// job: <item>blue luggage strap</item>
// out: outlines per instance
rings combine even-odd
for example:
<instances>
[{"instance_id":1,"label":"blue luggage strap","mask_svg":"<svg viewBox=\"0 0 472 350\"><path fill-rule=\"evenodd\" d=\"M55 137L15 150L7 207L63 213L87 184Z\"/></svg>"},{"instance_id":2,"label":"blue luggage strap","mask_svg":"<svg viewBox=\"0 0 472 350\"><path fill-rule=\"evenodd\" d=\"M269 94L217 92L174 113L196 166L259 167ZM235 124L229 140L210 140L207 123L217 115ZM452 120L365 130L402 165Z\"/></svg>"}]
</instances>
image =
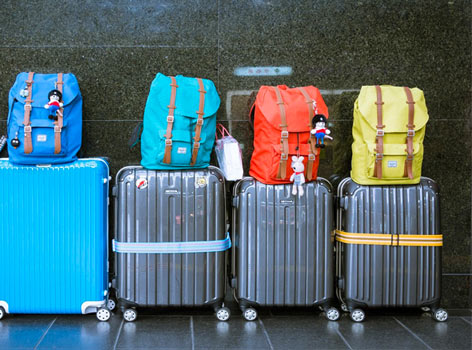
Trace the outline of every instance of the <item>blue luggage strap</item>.
<instances>
[{"instance_id":1,"label":"blue luggage strap","mask_svg":"<svg viewBox=\"0 0 472 350\"><path fill-rule=\"evenodd\" d=\"M114 252L121 253L150 253L159 254L182 253L196 253L217 252L224 251L231 248L231 242L229 232L226 233L226 238L222 240L204 241L171 242L135 242L129 243L123 242L119 242L115 240L112 241L112 248Z\"/></svg>"}]
</instances>

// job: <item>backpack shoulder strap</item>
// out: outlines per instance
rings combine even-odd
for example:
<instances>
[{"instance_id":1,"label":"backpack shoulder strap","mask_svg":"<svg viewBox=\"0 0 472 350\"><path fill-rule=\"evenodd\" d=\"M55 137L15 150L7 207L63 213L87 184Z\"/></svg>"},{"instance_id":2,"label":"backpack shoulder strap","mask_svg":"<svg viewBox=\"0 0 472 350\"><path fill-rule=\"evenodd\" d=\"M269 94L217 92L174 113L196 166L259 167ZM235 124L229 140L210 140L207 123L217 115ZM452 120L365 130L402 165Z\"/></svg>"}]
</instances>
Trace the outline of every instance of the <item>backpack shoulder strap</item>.
<instances>
[{"instance_id":1,"label":"backpack shoulder strap","mask_svg":"<svg viewBox=\"0 0 472 350\"><path fill-rule=\"evenodd\" d=\"M202 126L204 121L203 117L204 113L205 96L206 90L205 92L203 82L201 78L196 78L198 82L199 86L198 92L200 93L199 108L197 112L198 118L196 123L194 141L191 161L190 165L193 166L195 165L199 150L200 146L200 139Z\"/></svg>"},{"instance_id":2,"label":"backpack shoulder strap","mask_svg":"<svg viewBox=\"0 0 472 350\"><path fill-rule=\"evenodd\" d=\"M33 102L32 97L32 88L34 72L29 72L28 76L28 80L26 82L27 87L28 95L25 101L24 112L24 150L25 154L29 154L33 152L32 141L32 132L30 118L32 107L31 103Z\"/></svg>"},{"instance_id":3,"label":"backpack shoulder strap","mask_svg":"<svg viewBox=\"0 0 472 350\"><path fill-rule=\"evenodd\" d=\"M407 87L404 87L405 92L407 97L407 102L409 110L408 115L408 120L407 129L408 127L406 142L407 150L406 148L407 156L405 161L404 172L404 177L409 177L407 178L413 179L413 172L412 167L414 154L413 156L414 149L413 146L413 138L415 134L414 116L414 106L415 102L414 102L411 90Z\"/></svg>"},{"instance_id":4,"label":"backpack shoulder strap","mask_svg":"<svg viewBox=\"0 0 472 350\"><path fill-rule=\"evenodd\" d=\"M277 99L277 104L279 105L281 120L281 124L280 126L282 130L281 133L281 156L277 175L277 179L285 179L286 175L286 170L289 150L289 146L288 141L289 133L287 127L286 113L284 103L282 99L280 91L278 87L274 87L276 93Z\"/></svg>"},{"instance_id":5,"label":"backpack shoulder strap","mask_svg":"<svg viewBox=\"0 0 472 350\"><path fill-rule=\"evenodd\" d=\"M307 165L307 181L313 180L313 165L317 155L320 153L320 149L315 147L316 143L316 139L314 135L310 133L310 137L308 141L309 145L309 151ZM308 94L304 88L300 87L298 88L305 98L309 112L309 118L308 125L311 130L311 126L312 128L311 122L314 115L314 111L312 107L313 101Z\"/></svg>"},{"instance_id":6,"label":"backpack shoulder strap","mask_svg":"<svg viewBox=\"0 0 472 350\"><path fill-rule=\"evenodd\" d=\"M164 154L163 163L170 164L171 160L172 140L172 131L174 119L174 112L176 108L175 104L176 96L176 90L178 86L176 83L175 77L171 76L171 95L170 102L168 107L169 111L167 118L167 127L165 137L166 138L165 143L165 150Z\"/></svg>"},{"instance_id":7,"label":"backpack shoulder strap","mask_svg":"<svg viewBox=\"0 0 472 350\"><path fill-rule=\"evenodd\" d=\"M54 136L55 134L54 141L55 139L54 148L54 153L58 155L61 151L61 136L63 124L63 108L61 108L56 113L57 117L57 121L54 122ZM59 73L58 76L57 80L56 85L57 90L61 92L62 95L63 91L63 73ZM63 104L63 101L59 101L62 102Z\"/></svg>"},{"instance_id":8,"label":"backpack shoulder strap","mask_svg":"<svg viewBox=\"0 0 472 350\"><path fill-rule=\"evenodd\" d=\"M377 100L375 103L377 106L377 118L376 149L376 155L374 171L374 177L381 179L382 177L382 171L383 149L383 139L384 133L383 128L386 126L383 123L382 104L383 106L381 87L376 84Z\"/></svg>"}]
</instances>

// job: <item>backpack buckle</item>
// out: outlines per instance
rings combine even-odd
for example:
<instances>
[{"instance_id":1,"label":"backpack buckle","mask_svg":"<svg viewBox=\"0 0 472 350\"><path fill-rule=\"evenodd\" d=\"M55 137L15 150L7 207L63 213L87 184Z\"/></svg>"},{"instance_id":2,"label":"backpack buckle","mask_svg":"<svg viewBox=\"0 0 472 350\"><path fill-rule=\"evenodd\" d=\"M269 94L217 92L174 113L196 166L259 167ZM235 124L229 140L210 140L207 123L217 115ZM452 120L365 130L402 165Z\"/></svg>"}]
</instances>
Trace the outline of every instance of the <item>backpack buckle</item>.
<instances>
[{"instance_id":1,"label":"backpack buckle","mask_svg":"<svg viewBox=\"0 0 472 350\"><path fill-rule=\"evenodd\" d=\"M309 154L308 156L308 160L313 161L314 161L316 157L315 156L314 154Z\"/></svg>"},{"instance_id":2,"label":"backpack buckle","mask_svg":"<svg viewBox=\"0 0 472 350\"><path fill-rule=\"evenodd\" d=\"M375 161L377 162L382 161L383 157L383 153L376 153L376 159Z\"/></svg>"},{"instance_id":3,"label":"backpack buckle","mask_svg":"<svg viewBox=\"0 0 472 350\"><path fill-rule=\"evenodd\" d=\"M383 137L385 133L384 130L378 129L377 130L376 136L379 137Z\"/></svg>"},{"instance_id":4,"label":"backpack buckle","mask_svg":"<svg viewBox=\"0 0 472 350\"><path fill-rule=\"evenodd\" d=\"M200 142L194 142L194 149L199 149L200 147Z\"/></svg>"},{"instance_id":5,"label":"backpack buckle","mask_svg":"<svg viewBox=\"0 0 472 350\"><path fill-rule=\"evenodd\" d=\"M203 119L199 118L199 120L198 118L196 124L200 126L204 125L203 124Z\"/></svg>"},{"instance_id":6,"label":"backpack buckle","mask_svg":"<svg viewBox=\"0 0 472 350\"><path fill-rule=\"evenodd\" d=\"M24 109L27 110L31 110L32 108L32 107L31 103L27 103L24 105Z\"/></svg>"},{"instance_id":7,"label":"backpack buckle","mask_svg":"<svg viewBox=\"0 0 472 350\"><path fill-rule=\"evenodd\" d=\"M32 132L32 128L31 125L25 125L24 128L24 132L26 133L30 133Z\"/></svg>"},{"instance_id":8,"label":"backpack buckle","mask_svg":"<svg viewBox=\"0 0 472 350\"><path fill-rule=\"evenodd\" d=\"M281 154L281 158L279 158L283 161L287 161L288 159L288 154Z\"/></svg>"},{"instance_id":9,"label":"backpack buckle","mask_svg":"<svg viewBox=\"0 0 472 350\"><path fill-rule=\"evenodd\" d=\"M173 123L174 119L174 117L170 115L168 115L167 118L167 122Z\"/></svg>"},{"instance_id":10,"label":"backpack buckle","mask_svg":"<svg viewBox=\"0 0 472 350\"><path fill-rule=\"evenodd\" d=\"M166 139L165 141L165 145L168 146L172 146L172 140L170 139Z\"/></svg>"},{"instance_id":11,"label":"backpack buckle","mask_svg":"<svg viewBox=\"0 0 472 350\"><path fill-rule=\"evenodd\" d=\"M415 130L413 130L409 129L407 132L407 137L414 137L415 135Z\"/></svg>"},{"instance_id":12,"label":"backpack buckle","mask_svg":"<svg viewBox=\"0 0 472 350\"><path fill-rule=\"evenodd\" d=\"M57 133L61 133L61 129L63 129L61 127L56 125L55 127L54 125L54 132Z\"/></svg>"},{"instance_id":13,"label":"backpack buckle","mask_svg":"<svg viewBox=\"0 0 472 350\"><path fill-rule=\"evenodd\" d=\"M288 139L289 135L289 132L287 131L282 131L281 134L281 138L284 139Z\"/></svg>"},{"instance_id":14,"label":"backpack buckle","mask_svg":"<svg viewBox=\"0 0 472 350\"><path fill-rule=\"evenodd\" d=\"M406 158L407 161L413 161L414 155L412 154L410 155L409 153ZM407 151L406 149L405 151Z\"/></svg>"}]
</instances>

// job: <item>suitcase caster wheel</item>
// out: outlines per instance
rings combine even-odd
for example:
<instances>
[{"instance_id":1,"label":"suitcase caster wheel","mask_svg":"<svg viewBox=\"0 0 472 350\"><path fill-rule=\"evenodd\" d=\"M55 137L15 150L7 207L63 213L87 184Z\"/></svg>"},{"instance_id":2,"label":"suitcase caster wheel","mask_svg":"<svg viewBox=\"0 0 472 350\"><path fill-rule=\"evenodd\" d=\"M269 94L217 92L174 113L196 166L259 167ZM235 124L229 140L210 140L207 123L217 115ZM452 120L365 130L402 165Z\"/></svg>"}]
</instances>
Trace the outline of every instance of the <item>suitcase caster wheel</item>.
<instances>
[{"instance_id":1,"label":"suitcase caster wheel","mask_svg":"<svg viewBox=\"0 0 472 350\"><path fill-rule=\"evenodd\" d=\"M330 321L337 321L340 317L340 312L334 307L330 307L326 312L326 318Z\"/></svg>"},{"instance_id":2,"label":"suitcase caster wheel","mask_svg":"<svg viewBox=\"0 0 472 350\"><path fill-rule=\"evenodd\" d=\"M341 306L341 310L344 312L349 312L348 306L344 303L342 303Z\"/></svg>"},{"instance_id":3,"label":"suitcase caster wheel","mask_svg":"<svg viewBox=\"0 0 472 350\"><path fill-rule=\"evenodd\" d=\"M226 307L221 307L223 308L219 308L216 313L216 316L219 321L228 321L231 315L230 309Z\"/></svg>"},{"instance_id":4,"label":"suitcase caster wheel","mask_svg":"<svg viewBox=\"0 0 472 350\"><path fill-rule=\"evenodd\" d=\"M258 316L257 311L253 308L248 308L244 310L243 315L244 319L248 321L254 321L257 317Z\"/></svg>"},{"instance_id":5,"label":"suitcase caster wheel","mask_svg":"<svg viewBox=\"0 0 472 350\"><path fill-rule=\"evenodd\" d=\"M433 312L433 316L436 321L441 322L445 322L448 318L448 314L446 310L439 308L441 309L438 309Z\"/></svg>"},{"instance_id":6,"label":"suitcase caster wheel","mask_svg":"<svg viewBox=\"0 0 472 350\"><path fill-rule=\"evenodd\" d=\"M3 307L0 307L0 320L4 318L3 317L5 316L5 311Z\"/></svg>"},{"instance_id":7,"label":"suitcase caster wheel","mask_svg":"<svg viewBox=\"0 0 472 350\"><path fill-rule=\"evenodd\" d=\"M428 307L421 307L421 310L424 312L429 312L432 310Z\"/></svg>"},{"instance_id":8,"label":"suitcase caster wheel","mask_svg":"<svg viewBox=\"0 0 472 350\"><path fill-rule=\"evenodd\" d=\"M111 311L113 311L116 307L116 301L113 299L108 299L107 304L107 308Z\"/></svg>"},{"instance_id":9,"label":"suitcase caster wheel","mask_svg":"<svg viewBox=\"0 0 472 350\"><path fill-rule=\"evenodd\" d=\"M129 308L131 309L126 309L123 314L123 316L124 320L128 322L132 322L136 320L138 315L136 310Z\"/></svg>"},{"instance_id":10,"label":"suitcase caster wheel","mask_svg":"<svg viewBox=\"0 0 472 350\"><path fill-rule=\"evenodd\" d=\"M351 312L350 316L351 318L354 322L360 322L364 321L365 317L365 313L363 310L359 309L355 309Z\"/></svg>"},{"instance_id":11,"label":"suitcase caster wheel","mask_svg":"<svg viewBox=\"0 0 472 350\"><path fill-rule=\"evenodd\" d=\"M99 321L105 322L109 320L111 316L111 311L106 308L101 308L97 310L96 316Z\"/></svg>"}]
</instances>

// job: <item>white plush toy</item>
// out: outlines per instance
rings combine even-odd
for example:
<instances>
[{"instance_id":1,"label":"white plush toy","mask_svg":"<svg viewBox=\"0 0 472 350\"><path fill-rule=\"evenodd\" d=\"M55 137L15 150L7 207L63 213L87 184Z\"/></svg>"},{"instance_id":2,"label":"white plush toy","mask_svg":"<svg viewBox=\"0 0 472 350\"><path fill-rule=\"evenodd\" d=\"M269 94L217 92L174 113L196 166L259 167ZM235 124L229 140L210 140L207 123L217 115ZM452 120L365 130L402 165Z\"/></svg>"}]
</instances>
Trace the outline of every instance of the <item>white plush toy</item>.
<instances>
[{"instance_id":1,"label":"white plush toy","mask_svg":"<svg viewBox=\"0 0 472 350\"><path fill-rule=\"evenodd\" d=\"M302 186L305 182L304 172L305 168L303 163L304 157L302 156L298 157L296 156L292 156L292 161L291 166L294 172L291 176L290 179L294 184L293 185L292 194L295 195L297 194L297 188L300 195L301 196L303 196L304 192L303 186Z\"/></svg>"}]
</instances>

